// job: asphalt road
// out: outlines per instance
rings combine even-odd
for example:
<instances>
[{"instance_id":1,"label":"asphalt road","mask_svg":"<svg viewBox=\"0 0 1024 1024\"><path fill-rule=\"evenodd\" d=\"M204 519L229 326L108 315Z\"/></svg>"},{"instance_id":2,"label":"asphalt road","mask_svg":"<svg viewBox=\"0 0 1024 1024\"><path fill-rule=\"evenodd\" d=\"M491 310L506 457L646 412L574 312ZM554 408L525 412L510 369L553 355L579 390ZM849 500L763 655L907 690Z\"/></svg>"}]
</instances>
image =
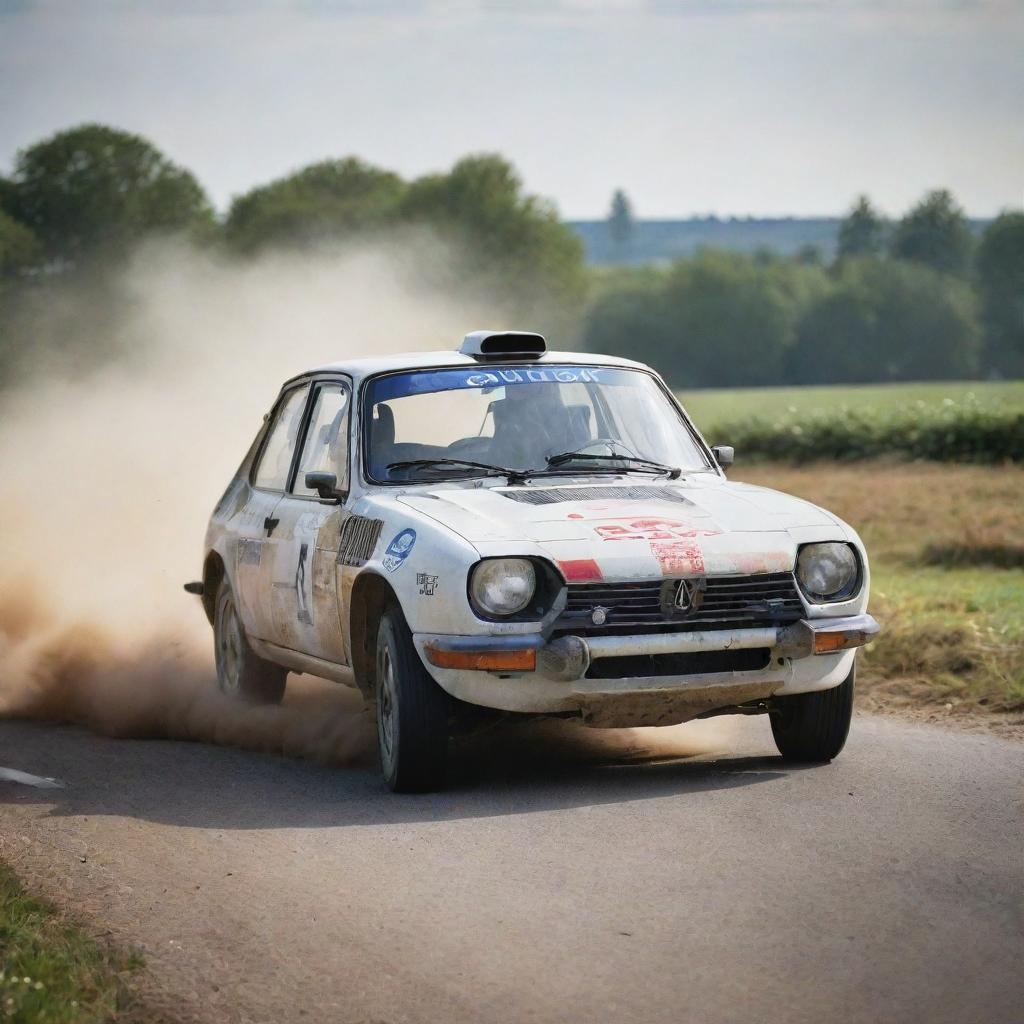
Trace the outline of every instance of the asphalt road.
<instances>
[{"instance_id":1,"label":"asphalt road","mask_svg":"<svg viewBox=\"0 0 1024 1024\"><path fill-rule=\"evenodd\" d=\"M1024 842L1022 836L1024 745L859 715L847 750L833 765L797 770L776 758L764 720L734 720L710 735L711 753L679 757L690 741L671 739L656 758L622 737L611 747L597 734L535 729L491 736L460 751L450 792L421 798L388 795L369 768L336 768L209 745L103 739L69 727L0 722L0 764L64 780L62 791L0 782L0 852L38 884L147 953L159 1008L206 1021L564 1022L988 1022L1020 1020L1024 1001Z\"/></svg>"}]
</instances>

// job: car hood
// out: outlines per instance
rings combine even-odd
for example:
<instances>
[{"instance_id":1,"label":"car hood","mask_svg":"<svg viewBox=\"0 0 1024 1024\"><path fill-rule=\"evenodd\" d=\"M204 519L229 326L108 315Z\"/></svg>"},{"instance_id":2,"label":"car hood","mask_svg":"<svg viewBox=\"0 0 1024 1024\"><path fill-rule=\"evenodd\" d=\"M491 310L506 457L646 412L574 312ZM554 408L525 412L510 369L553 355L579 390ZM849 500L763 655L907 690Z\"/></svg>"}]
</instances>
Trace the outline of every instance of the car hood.
<instances>
[{"instance_id":1,"label":"car hood","mask_svg":"<svg viewBox=\"0 0 1024 1024\"><path fill-rule=\"evenodd\" d=\"M792 531L800 532L800 540L817 539L807 533L843 537L835 518L808 502L764 488L728 482L710 474L674 483L576 483L508 487L444 485L399 496L398 501L437 521L472 543L483 556L533 553L555 560L568 580L648 578L652 576L743 573L787 571L793 568L797 542Z\"/></svg>"}]
</instances>

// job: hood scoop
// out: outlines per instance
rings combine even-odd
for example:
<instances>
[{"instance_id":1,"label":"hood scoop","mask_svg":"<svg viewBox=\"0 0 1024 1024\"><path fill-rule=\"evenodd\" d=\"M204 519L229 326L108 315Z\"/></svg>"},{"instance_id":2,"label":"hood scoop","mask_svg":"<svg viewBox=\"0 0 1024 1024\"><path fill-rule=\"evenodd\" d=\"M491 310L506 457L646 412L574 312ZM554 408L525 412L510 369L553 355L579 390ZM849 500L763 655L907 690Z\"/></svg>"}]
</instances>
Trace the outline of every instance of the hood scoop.
<instances>
[{"instance_id":1,"label":"hood scoop","mask_svg":"<svg viewBox=\"0 0 1024 1024\"><path fill-rule=\"evenodd\" d=\"M693 504L689 499L674 489L667 487L617 485L599 486L509 489L495 489L495 492L510 500L537 506L584 500L660 500L689 505Z\"/></svg>"}]
</instances>

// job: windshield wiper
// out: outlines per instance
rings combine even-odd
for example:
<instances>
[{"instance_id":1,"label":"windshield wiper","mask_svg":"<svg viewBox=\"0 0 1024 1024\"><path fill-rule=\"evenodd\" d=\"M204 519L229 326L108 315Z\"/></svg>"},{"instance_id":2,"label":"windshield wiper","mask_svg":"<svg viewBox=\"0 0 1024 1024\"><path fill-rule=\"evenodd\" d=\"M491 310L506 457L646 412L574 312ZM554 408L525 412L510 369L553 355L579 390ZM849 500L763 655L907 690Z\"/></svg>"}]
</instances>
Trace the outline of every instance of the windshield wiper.
<instances>
[{"instance_id":1,"label":"windshield wiper","mask_svg":"<svg viewBox=\"0 0 1024 1024\"><path fill-rule=\"evenodd\" d=\"M479 470L489 476L507 476L509 484L525 482L530 472L503 467L497 465L455 458L436 458L432 459L420 459L400 461L388 464L387 470L453 466L458 468Z\"/></svg>"},{"instance_id":2,"label":"windshield wiper","mask_svg":"<svg viewBox=\"0 0 1024 1024\"><path fill-rule=\"evenodd\" d=\"M664 465L654 461L631 455L608 453L589 453L581 451L567 451L547 458L547 466L554 468L574 461L613 462L621 462L627 464L628 468L635 470L668 475L670 479L677 479L681 474L681 469Z\"/></svg>"}]
</instances>

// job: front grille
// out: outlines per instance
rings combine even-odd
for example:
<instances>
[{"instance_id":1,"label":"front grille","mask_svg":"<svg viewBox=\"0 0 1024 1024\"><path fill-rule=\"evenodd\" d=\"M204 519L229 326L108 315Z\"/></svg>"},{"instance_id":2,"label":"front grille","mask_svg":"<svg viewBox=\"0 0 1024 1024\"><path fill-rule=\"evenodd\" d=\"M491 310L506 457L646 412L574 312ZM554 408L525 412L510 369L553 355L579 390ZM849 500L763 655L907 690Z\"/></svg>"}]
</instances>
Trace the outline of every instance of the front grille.
<instances>
[{"instance_id":1,"label":"front grille","mask_svg":"<svg viewBox=\"0 0 1024 1024\"><path fill-rule=\"evenodd\" d=\"M700 606L681 613L673 605L678 579L633 582L570 584L567 589L567 604L556 625L556 634L603 635L752 627L798 621L804 615L804 608L792 573L774 573L746 576L707 577ZM603 624L593 623L593 611L598 608L606 610Z\"/></svg>"},{"instance_id":2,"label":"front grille","mask_svg":"<svg viewBox=\"0 0 1024 1024\"><path fill-rule=\"evenodd\" d=\"M618 656L596 659L592 662L586 674L588 679L614 679L722 673L727 672L758 671L767 667L770 660L770 650L766 648L631 656Z\"/></svg>"},{"instance_id":3,"label":"front grille","mask_svg":"<svg viewBox=\"0 0 1024 1024\"><path fill-rule=\"evenodd\" d=\"M613 485L592 485L590 486L511 489L496 491L508 499L537 506L584 500L658 500L686 504L693 503L678 491L668 487Z\"/></svg>"}]
</instances>

